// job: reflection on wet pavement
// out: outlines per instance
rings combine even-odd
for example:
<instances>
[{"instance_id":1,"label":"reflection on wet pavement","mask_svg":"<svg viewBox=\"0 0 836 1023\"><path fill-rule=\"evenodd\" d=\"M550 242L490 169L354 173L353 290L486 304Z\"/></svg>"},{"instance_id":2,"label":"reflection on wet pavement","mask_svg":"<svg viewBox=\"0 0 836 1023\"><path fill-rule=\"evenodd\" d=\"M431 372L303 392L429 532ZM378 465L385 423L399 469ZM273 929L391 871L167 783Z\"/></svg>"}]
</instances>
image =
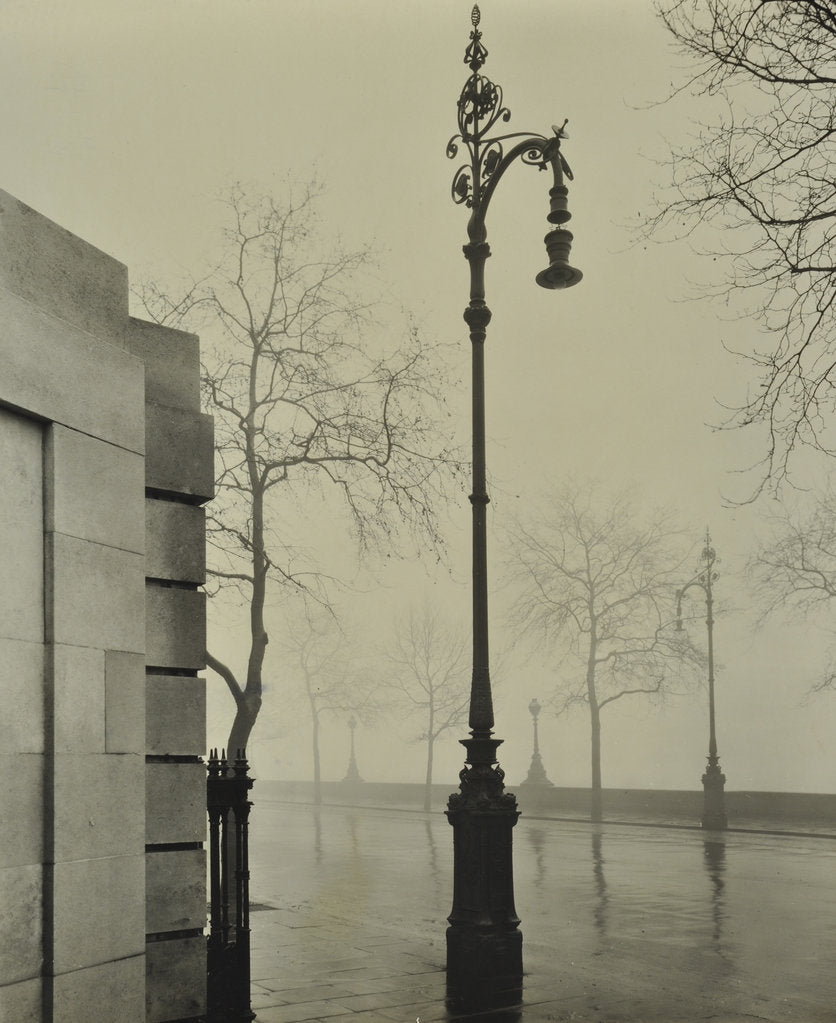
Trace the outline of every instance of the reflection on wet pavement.
<instances>
[{"instance_id":1,"label":"reflection on wet pavement","mask_svg":"<svg viewBox=\"0 0 836 1023\"><path fill-rule=\"evenodd\" d=\"M506 1016L524 1020L669 1021L745 1015L787 1023L834 1023L833 951L836 946L836 842L825 839L608 826L522 818L516 828L514 847L516 902L522 922L525 987L523 1012ZM444 1020L445 921L452 901L452 830L441 814L257 802L253 810L251 899L276 910L253 914L255 1006L263 1023L325 1018L361 1020ZM311 1001L319 1015L305 1015L298 999L315 986Z\"/></svg>"},{"instance_id":2,"label":"reflection on wet pavement","mask_svg":"<svg viewBox=\"0 0 836 1023\"><path fill-rule=\"evenodd\" d=\"M714 923L713 939L719 949L720 940L722 935L724 875L725 865L725 842L706 839L704 843L704 863L711 883L712 903L712 915Z\"/></svg>"},{"instance_id":3,"label":"reflection on wet pavement","mask_svg":"<svg viewBox=\"0 0 836 1023\"><path fill-rule=\"evenodd\" d=\"M594 917L595 925L602 938L606 937L607 915L607 904L608 900L606 880L604 873L604 860L602 850L602 837L599 830L595 829L592 834L592 854L593 872L595 880L596 898L594 909Z\"/></svg>"}]
</instances>

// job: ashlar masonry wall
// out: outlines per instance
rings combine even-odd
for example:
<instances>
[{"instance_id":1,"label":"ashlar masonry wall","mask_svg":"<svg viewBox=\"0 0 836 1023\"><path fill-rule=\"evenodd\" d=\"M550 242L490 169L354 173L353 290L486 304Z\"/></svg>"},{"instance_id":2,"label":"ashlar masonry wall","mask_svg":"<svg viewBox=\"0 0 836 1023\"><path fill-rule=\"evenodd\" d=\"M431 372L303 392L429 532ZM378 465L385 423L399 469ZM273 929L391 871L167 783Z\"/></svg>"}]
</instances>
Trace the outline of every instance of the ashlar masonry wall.
<instances>
[{"instance_id":1,"label":"ashlar masonry wall","mask_svg":"<svg viewBox=\"0 0 836 1023\"><path fill-rule=\"evenodd\" d=\"M0 588L0 698L4 721L0 793L0 1022L88 1023L92 1018L130 1023L199 1019L205 1008L205 814L203 653L205 644L203 503L212 495L212 421L200 413L197 338L129 317L126 267L0 191Z\"/></svg>"}]
</instances>

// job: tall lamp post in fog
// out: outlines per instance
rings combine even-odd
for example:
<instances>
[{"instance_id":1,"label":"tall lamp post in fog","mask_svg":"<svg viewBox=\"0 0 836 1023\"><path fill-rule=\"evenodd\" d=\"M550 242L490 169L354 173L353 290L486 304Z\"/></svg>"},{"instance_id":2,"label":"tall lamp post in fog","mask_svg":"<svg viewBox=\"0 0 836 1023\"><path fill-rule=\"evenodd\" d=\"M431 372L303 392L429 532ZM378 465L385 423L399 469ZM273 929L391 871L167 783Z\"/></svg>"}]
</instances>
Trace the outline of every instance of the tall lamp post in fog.
<instances>
[{"instance_id":1,"label":"tall lamp post in fog","mask_svg":"<svg viewBox=\"0 0 836 1023\"><path fill-rule=\"evenodd\" d=\"M364 780L360 776L355 757L355 731L357 724L353 714L348 723L350 731L350 756L346 775L343 783L354 784L360 783Z\"/></svg>"},{"instance_id":2,"label":"tall lamp post in fog","mask_svg":"<svg viewBox=\"0 0 836 1023\"><path fill-rule=\"evenodd\" d=\"M705 595L708 656L709 726L709 740L708 765L702 777L704 792L704 803L701 821L703 829L722 830L727 827L724 796L725 776L720 769L716 738L715 717L713 638L713 601L712 584L717 577L713 570L716 558L708 529L706 529L705 545L701 556L704 566L690 582L677 592L677 630L682 631L682 599L686 592L693 587L701 588Z\"/></svg>"},{"instance_id":3,"label":"tall lamp post in fog","mask_svg":"<svg viewBox=\"0 0 836 1023\"><path fill-rule=\"evenodd\" d=\"M480 13L477 4L471 12L472 29L464 60L471 71L458 100L458 131L447 145L448 158L456 158L460 144L465 147L468 161L457 170L452 181L452 200L470 209L464 253L470 268L470 301L464 313L472 346L472 413L473 491L470 497L473 527L473 668L469 713L470 738L460 740L467 752L459 792L451 794L446 815L454 830L454 894L447 935L447 998L451 1008L478 1008L518 1004L522 994L522 937L514 905L512 861L512 830L519 816L515 795L504 791L504 773L497 764L496 751L502 740L493 737L494 720L489 666L487 588L485 425L484 378L484 344L491 313L485 302L484 266L490 253L485 222L488 205L504 172L516 161L541 169L551 168L553 176L547 220L552 226L545 239L550 265L536 276L536 283L547 289L564 289L577 283L583 275L567 263L573 234L561 226L570 219L564 178L573 176L559 151L564 128L553 128L554 135L514 133L489 136L496 124L510 120L510 111L503 106L501 88L479 73L488 55L479 31Z\"/></svg>"},{"instance_id":4,"label":"tall lamp post in fog","mask_svg":"<svg viewBox=\"0 0 836 1023\"><path fill-rule=\"evenodd\" d=\"M533 748L532 759L526 779L522 784L528 786L532 785L549 787L553 784L548 778L543 764L539 749L538 724L538 717L542 709L538 701L535 697L530 703L528 708L533 720Z\"/></svg>"}]
</instances>

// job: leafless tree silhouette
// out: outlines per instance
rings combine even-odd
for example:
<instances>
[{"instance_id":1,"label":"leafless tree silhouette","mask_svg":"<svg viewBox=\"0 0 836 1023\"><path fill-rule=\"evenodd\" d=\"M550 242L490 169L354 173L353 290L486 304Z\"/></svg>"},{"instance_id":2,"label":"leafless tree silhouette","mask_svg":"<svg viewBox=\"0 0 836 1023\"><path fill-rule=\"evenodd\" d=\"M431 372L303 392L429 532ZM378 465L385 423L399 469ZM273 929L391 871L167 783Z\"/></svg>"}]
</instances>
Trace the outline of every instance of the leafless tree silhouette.
<instances>
[{"instance_id":1,"label":"leafless tree silhouette","mask_svg":"<svg viewBox=\"0 0 836 1023\"><path fill-rule=\"evenodd\" d=\"M205 408L215 416L217 492L208 514L210 577L216 587L237 589L248 611L250 643L245 673L240 674L210 654L206 663L225 680L237 708L227 744L232 751L245 747L261 707L267 634L265 608L270 585L290 587L328 604L328 567L302 552L293 525L324 501L333 520L329 532L345 521L359 552L397 554L406 542L438 551L442 545L437 516L459 466L444 403L453 385L443 346L429 343L411 326L394 339L375 322L373 306L362 298L371 257L367 249L346 250L323 243L317 216L317 185L288 189L284 199L248 196L239 186L232 189L225 204L230 221L219 263L175 297L155 284L142 288L141 297L148 314L159 322L195 331L202 337Z\"/></svg>"},{"instance_id":2,"label":"leafless tree silhouette","mask_svg":"<svg viewBox=\"0 0 836 1023\"><path fill-rule=\"evenodd\" d=\"M836 77L836 8L830 0L659 0L656 10L682 53L693 63L693 73L682 89L696 94L705 105L707 120L696 127L688 142L673 149L669 163L675 198L663 197L644 226L656 237L689 235L726 269L725 281L716 288L729 301L741 298L744 315L761 325L761 337L742 353L753 365L755 382L747 395L730 407L723 425L762 431L763 454L756 465L750 500L788 480L791 457L804 445L832 454L836 448L834 425L836 369L834 303L836 296L836 106L832 100Z\"/></svg>"}]
</instances>

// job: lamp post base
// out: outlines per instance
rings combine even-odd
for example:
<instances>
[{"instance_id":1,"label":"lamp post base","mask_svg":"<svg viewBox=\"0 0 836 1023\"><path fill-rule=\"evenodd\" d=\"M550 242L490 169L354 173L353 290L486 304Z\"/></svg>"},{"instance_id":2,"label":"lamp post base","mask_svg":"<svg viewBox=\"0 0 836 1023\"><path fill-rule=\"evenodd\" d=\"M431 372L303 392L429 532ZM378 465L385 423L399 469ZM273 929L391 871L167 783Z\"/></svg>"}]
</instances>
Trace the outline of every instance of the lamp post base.
<instances>
[{"instance_id":1,"label":"lamp post base","mask_svg":"<svg viewBox=\"0 0 836 1023\"><path fill-rule=\"evenodd\" d=\"M454 831L454 895L447 933L447 1004L452 1009L463 1011L481 1011L518 1005L522 998L522 937L514 904L512 858L512 830L519 817L515 795L504 792L504 772L496 764L495 751L501 740L480 738L460 741L468 750L467 764L460 774L461 792L451 794L446 815Z\"/></svg>"},{"instance_id":2,"label":"lamp post base","mask_svg":"<svg viewBox=\"0 0 836 1023\"><path fill-rule=\"evenodd\" d=\"M553 787L553 783L548 778L539 753L535 752L532 757L532 759L527 776L521 785L526 786L530 786Z\"/></svg>"},{"instance_id":3,"label":"lamp post base","mask_svg":"<svg viewBox=\"0 0 836 1023\"><path fill-rule=\"evenodd\" d=\"M727 830L727 818L725 810L724 794L725 776L720 769L717 757L709 757L709 763L705 773L702 777L704 792L704 804L701 825L704 830Z\"/></svg>"},{"instance_id":4,"label":"lamp post base","mask_svg":"<svg viewBox=\"0 0 836 1023\"><path fill-rule=\"evenodd\" d=\"M447 929L447 975L446 1004L451 1011L478 1012L517 1006L522 1002L522 933L516 929L509 930L496 927L468 927L457 925Z\"/></svg>"}]
</instances>

